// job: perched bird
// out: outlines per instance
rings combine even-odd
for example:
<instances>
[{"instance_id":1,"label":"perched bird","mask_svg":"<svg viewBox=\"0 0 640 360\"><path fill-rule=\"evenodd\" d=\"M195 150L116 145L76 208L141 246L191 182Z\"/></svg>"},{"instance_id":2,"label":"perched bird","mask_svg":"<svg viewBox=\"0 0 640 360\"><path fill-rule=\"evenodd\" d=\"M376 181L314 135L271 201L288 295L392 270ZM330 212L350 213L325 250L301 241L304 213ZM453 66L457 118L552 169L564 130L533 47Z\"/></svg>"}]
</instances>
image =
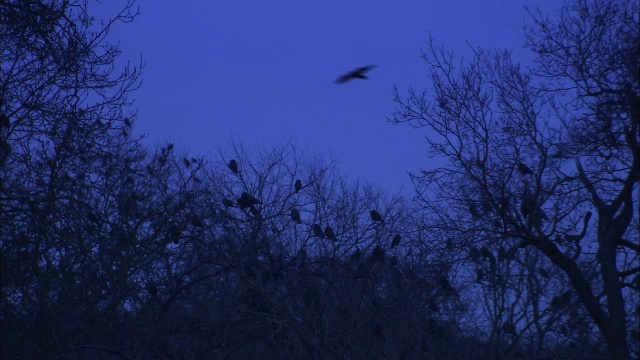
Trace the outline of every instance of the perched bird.
<instances>
[{"instance_id":1,"label":"perched bird","mask_svg":"<svg viewBox=\"0 0 640 360\"><path fill-rule=\"evenodd\" d=\"M512 335L517 335L516 329L512 322L507 322L502 326L502 330Z\"/></svg>"},{"instance_id":2,"label":"perched bird","mask_svg":"<svg viewBox=\"0 0 640 360\"><path fill-rule=\"evenodd\" d=\"M479 268L477 271L476 278L476 283L480 283L483 277L484 277L484 273L483 269Z\"/></svg>"},{"instance_id":3,"label":"perched bird","mask_svg":"<svg viewBox=\"0 0 640 360\"><path fill-rule=\"evenodd\" d=\"M306 249L303 248L299 250L296 256L298 261L301 263L304 263L307 259L308 255Z\"/></svg>"},{"instance_id":4,"label":"perched bird","mask_svg":"<svg viewBox=\"0 0 640 360\"><path fill-rule=\"evenodd\" d=\"M355 252L350 256L351 261L356 261L360 259L362 255L362 253L360 249L358 248L356 248Z\"/></svg>"},{"instance_id":5,"label":"perched bird","mask_svg":"<svg viewBox=\"0 0 640 360\"><path fill-rule=\"evenodd\" d=\"M235 159L233 159L229 161L228 166L231 171L235 174L238 174L238 165Z\"/></svg>"},{"instance_id":6,"label":"perched bird","mask_svg":"<svg viewBox=\"0 0 640 360\"><path fill-rule=\"evenodd\" d=\"M372 221L377 222L384 222L384 221L381 215L375 210L371 210L370 215L372 219Z\"/></svg>"},{"instance_id":7,"label":"perched bird","mask_svg":"<svg viewBox=\"0 0 640 360\"><path fill-rule=\"evenodd\" d=\"M392 240L390 247L390 249L392 249L399 245L399 244L401 240L401 236L398 234L396 234Z\"/></svg>"},{"instance_id":8,"label":"perched bird","mask_svg":"<svg viewBox=\"0 0 640 360\"><path fill-rule=\"evenodd\" d=\"M300 191L301 189L302 191L303 186L301 180L297 179L299 180L296 180L294 187L295 187L295 191L296 193Z\"/></svg>"},{"instance_id":9,"label":"perched bird","mask_svg":"<svg viewBox=\"0 0 640 360\"><path fill-rule=\"evenodd\" d=\"M258 218L261 217L261 213L260 212L256 207L252 205L252 206L249 207L249 209L253 216Z\"/></svg>"},{"instance_id":10,"label":"perched bird","mask_svg":"<svg viewBox=\"0 0 640 360\"><path fill-rule=\"evenodd\" d=\"M470 213L474 219L480 219L481 217L480 213L478 211L475 203L471 201L469 201L468 204Z\"/></svg>"},{"instance_id":11,"label":"perched bird","mask_svg":"<svg viewBox=\"0 0 640 360\"><path fill-rule=\"evenodd\" d=\"M541 209L539 208L535 208L531 214L531 221L532 225L536 227L540 227L542 224L542 220L548 221L549 219L545 212Z\"/></svg>"},{"instance_id":12,"label":"perched bird","mask_svg":"<svg viewBox=\"0 0 640 360\"><path fill-rule=\"evenodd\" d=\"M447 278L443 274L439 279L439 284L442 290L446 292L448 292L455 293L456 291L451 284Z\"/></svg>"},{"instance_id":13,"label":"perched bird","mask_svg":"<svg viewBox=\"0 0 640 360\"><path fill-rule=\"evenodd\" d=\"M302 223L300 213L296 208L292 208L291 213L291 219L297 223L300 224Z\"/></svg>"},{"instance_id":14,"label":"perched bird","mask_svg":"<svg viewBox=\"0 0 640 360\"><path fill-rule=\"evenodd\" d=\"M369 78L364 74L367 72L376 67L377 66L370 65L372 66L368 66L360 67L339 77L335 82L337 84L342 84L347 82L353 79L361 79L365 80Z\"/></svg>"},{"instance_id":15,"label":"perched bird","mask_svg":"<svg viewBox=\"0 0 640 360\"><path fill-rule=\"evenodd\" d=\"M551 303L552 308L553 308L557 309L566 307L571 301L571 299L572 295L570 290L566 290L562 295L556 296L553 297Z\"/></svg>"},{"instance_id":16,"label":"perched bird","mask_svg":"<svg viewBox=\"0 0 640 360\"><path fill-rule=\"evenodd\" d=\"M528 174L532 175L534 174L533 172L528 166L521 162L518 162L517 167L519 172L524 175L528 175Z\"/></svg>"},{"instance_id":17,"label":"perched bird","mask_svg":"<svg viewBox=\"0 0 640 360\"><path fill-rule=\"evenodd\" d=\"M336 236L333 230L330 226L326 226L324 232L325 236L329 239L333 241L336 241Z\"/></svg>"},{"instance_id":18,"label":"perched bird","mask_svg":"<svg viewBox=\"0 0 640 360\"><path fill-rule=\"evenodd\" d=\"M232 200L225 198L222 201L224 206L228 208L231 207L235 207L235 203Z\"/></svg>"},{"instance_id":19,"label":"perched bird","mask_svg":"<svg viewBox=\"0 0 640 360\"><path fill-rule=\"evenodd\" d=\"M524 218L527 218L529 214L536 209L535 199L529 191L529 186L528 182L525 182L522 197L521 205L520 209L522 214Z\"/></svg>"},{"instance_id":20,"label":"perched bird","mask_svg":"<svg viewBox=\"0 0 640 360\"><path fill-rule=\"evenodd\" d=\"M243 192L237 202L240 208L245 208L253 206L253 205L262 204L262 202L250 195L246 192Z\"/></svg>"},{"instance_id":21,"label":"perched bird","mask_svg":"<svg viewBox=\"0 0 640 360\"><path fill-rule=\"evenodd\" d=\"M322 238L326 237L322 230L321 226L319 224L315 224L312 226L312 230L315 236Z\"/></svg>"},{"instance_id":22,"label":"perched bird","mask_svg":"<svg viewBox=\"0 0 640 360\"><path fill-rule=\"evenodd\" d=\"M384 262L385 260L385 252L380 245L376 245L376 246L373 251L372 255L373 259L377 261Z\"/></svg>"},{"instance_id":23,"label":"perched bird","mask_svg":"<svg viewBox=\"0 0 640 360\"><path fill-rule=\"evenodd\" d=\"M480 252L477 247L473 246L472 246L469 252L469 257L470 255L471 259L475 261L476 260L479 258L481 253Z\"/></svg>"}]
</instances>

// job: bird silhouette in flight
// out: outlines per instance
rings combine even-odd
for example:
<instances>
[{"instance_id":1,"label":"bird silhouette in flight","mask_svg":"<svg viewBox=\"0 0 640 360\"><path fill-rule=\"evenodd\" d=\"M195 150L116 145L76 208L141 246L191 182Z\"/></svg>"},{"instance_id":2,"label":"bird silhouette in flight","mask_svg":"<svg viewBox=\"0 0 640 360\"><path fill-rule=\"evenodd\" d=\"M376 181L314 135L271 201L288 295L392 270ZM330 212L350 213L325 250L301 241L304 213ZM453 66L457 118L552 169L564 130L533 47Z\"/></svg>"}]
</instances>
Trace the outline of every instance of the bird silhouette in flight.
<instances>
[{"instance_id":1,"label":"bird silhouette in flight","mask_svg":"<svg viewBox=\"0 0 640 360\"><path fill-rule=\"evenodd\" d=\"M376 67L377 66L372 65L368 66L360 67L339 77L335 82L337 84L342 84L347 82L353 79L361 79L366 80L369 78L364 74L366 73L372 69Z\"/></svg>"}]
</instances>

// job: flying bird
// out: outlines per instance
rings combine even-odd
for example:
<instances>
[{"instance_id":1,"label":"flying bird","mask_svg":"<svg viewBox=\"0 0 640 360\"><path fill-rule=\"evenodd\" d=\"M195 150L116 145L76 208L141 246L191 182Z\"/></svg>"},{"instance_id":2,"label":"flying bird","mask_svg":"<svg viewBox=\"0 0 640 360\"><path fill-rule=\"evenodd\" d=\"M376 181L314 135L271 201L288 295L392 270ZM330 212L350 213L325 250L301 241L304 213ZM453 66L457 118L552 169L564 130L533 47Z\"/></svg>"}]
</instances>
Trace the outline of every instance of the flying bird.
<instances>
[{"instance_id":1,"label":"flying bird","mask_svg":"<svg viewBox=\"0 0 640 360\"><path fill-rule=\"evenodd\" d=\"M336 241L336 236L333 230L330 226L326 226L325 230L324 231L325 236L329 239L333 241Z\"/></svg>"},{"instance_id":2,"label":"flying bird","mask_svg":"<svg viewBox=\"0 0 640 360\"><path fill-rule=\"evenodd\" d=\"M390 249L392 249L399 245L401 238L400 234L396 234L393 239L390 246Z\"/></svg>"},{"instance_id":3,"label":"flying bird","mask_svg":"<svg viewBox=\"0 0 640 360\"><path fill-rule=\"evenodd\" d=\"M295 185L295 191L296 193L300 191L301 189L302 191L303 186L301 180L297 179L299 180L296 180L294 187Z\"/></svg>"},{"instance_id":4,"label":"flying bird","mask_svg":"<svg viewBox=\"0 0 640 360\"><path fill-rule=\"evenodd\" d=\"M372 219L372 221L377 222L384 222L384 221L381 215L375 210L371 210L370 215Z\"/></svg>"},{"instance_id":5,"label":"flying bird","mask_svg":"<svg viewBox=\"0 0 640 360\"><path fill-rule=\"evenodd\" d=\"M368 66L360 67L339 77L335 82L337 84L342 84L347 82L353 79L361 79L365 80L369 78L364 74L367 72L376 67L376 66L372 65Z\"/></svg>"},{"instance_id":6,"label":"flying bird","mask_svg":"<svg viewBox=\"0 0 640 360\"><path fill-rule=\"evenodd\" d=\"M238 165L235 159L233 159L229 161L228 166L231 171L235 174L238 174Z\"/></svg>"},{"instance_id":7,"label":"flying bird","mask_svg":"<svg viewBox=\"0 0 640 360\"><path fill-rule=\"evenodd\" d=\"M300 213L296 208L292 208L291 212L291 216L292 220L299 224L301 224L302 223Z\"/></svg>"},{"instance_id":8,"label":"flying bird","mask_svg":"<svg viewBox=\"0 0 640 360\"><path fill-rule=\"evenodd\" d=\"M326 237L322 230L321 226L318 224L314 224L312 228L312 230L315 236L322 238Z\"/></svg>"}]
</instances>

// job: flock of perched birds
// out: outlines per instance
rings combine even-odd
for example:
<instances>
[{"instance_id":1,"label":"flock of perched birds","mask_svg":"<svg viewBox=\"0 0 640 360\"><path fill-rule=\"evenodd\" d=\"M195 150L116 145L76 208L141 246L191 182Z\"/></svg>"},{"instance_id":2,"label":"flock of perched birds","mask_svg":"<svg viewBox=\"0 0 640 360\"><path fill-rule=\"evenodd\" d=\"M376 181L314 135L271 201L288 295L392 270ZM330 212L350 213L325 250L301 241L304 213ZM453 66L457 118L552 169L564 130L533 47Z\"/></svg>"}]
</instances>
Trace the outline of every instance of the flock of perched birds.
<instances>
[{"instance_id":1,"label":"flock of perched birds","mask_svg":"<svg viewBox=\"0 0 640 360\"><path fill-rule=\"evenodd\" d=\"M222 201L224 206L228 208L233 207L237 207L241 209L247 209L256 216L260 214L256 206L263 203L259 200L245 191L234 201L225 197ZM332 227L328 225L323 229L320 224L314 223L311 227L311 231L316 237L330 240L334 242L338 240L337 236ZM296 208L292 206L290 213L291 220L297 224L303 224L300 211ZM370 216L373 223L384 223L384 218L376 209L370 210ZM236 175L240 175L238 164L236 160L232 158L227 165L230 170ZM401 238L401 234L396 234L391 241L390 249L394 248L400 244ZM301 180L297 179L294 184L294 189L296 193L300 192L304 187Z\"/></svg>"},{"instance_id":2,"label":"flock of perched birds","mask_svg":"<svg viewBox=\"0 0 640 360\"><path fill-rule=\"evenodd\" d=\"M241 209L247 209L255 216L259 216L259 211L255 206L263 203L260 200L244 191L236 201L226 198L222 200L224 206L228 208L233 207L237 207ZM375 65L370 65L357 68L342 75L334 82L337 84L343 84L354 79L368 80L367 73L376 67ZM311 231L315 237L331 240L333 243L338 240L337 236L332 227L328 225L323 229L320 224L314 223L311 227ZM291 220L298 224L303 224L302 218L299 210L293 207L290 212ZM384 223L384 219L376 209L370 211L370 216L373 223ZM239 168L236 160L232 158L227 165L234 174L239 175ZM390 246L391 250L400 244L401 238L400 234L396 234L393 238ZM297 179L294 184L294 189L296 193L302 190L304 186L301 180ZM384 258L383 250L378 245L374 250L374 258L377 252L378 256ZM359 250L353 255L358 257Z\"/></svg>"}]
</instances>

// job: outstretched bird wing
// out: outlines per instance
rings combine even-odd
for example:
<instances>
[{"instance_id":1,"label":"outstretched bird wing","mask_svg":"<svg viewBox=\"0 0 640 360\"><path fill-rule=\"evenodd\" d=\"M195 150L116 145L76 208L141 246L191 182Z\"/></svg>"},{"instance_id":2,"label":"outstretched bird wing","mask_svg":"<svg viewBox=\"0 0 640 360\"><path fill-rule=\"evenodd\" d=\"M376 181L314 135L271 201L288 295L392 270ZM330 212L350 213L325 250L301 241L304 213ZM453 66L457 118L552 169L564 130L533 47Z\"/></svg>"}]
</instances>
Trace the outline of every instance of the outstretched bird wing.
<instances>
[{"instance_id":1,"label":"outstretched bird wing","mask_svg":"<svg viewBox=\"0 0 640 360\"><path fill-rule=\"evenodd\" d=\"M377 66L373 65L370 65L368 66L360 67L353 71L353 73L358 73L363 74L371 70Z\"/></svg>"}]
</instances>

